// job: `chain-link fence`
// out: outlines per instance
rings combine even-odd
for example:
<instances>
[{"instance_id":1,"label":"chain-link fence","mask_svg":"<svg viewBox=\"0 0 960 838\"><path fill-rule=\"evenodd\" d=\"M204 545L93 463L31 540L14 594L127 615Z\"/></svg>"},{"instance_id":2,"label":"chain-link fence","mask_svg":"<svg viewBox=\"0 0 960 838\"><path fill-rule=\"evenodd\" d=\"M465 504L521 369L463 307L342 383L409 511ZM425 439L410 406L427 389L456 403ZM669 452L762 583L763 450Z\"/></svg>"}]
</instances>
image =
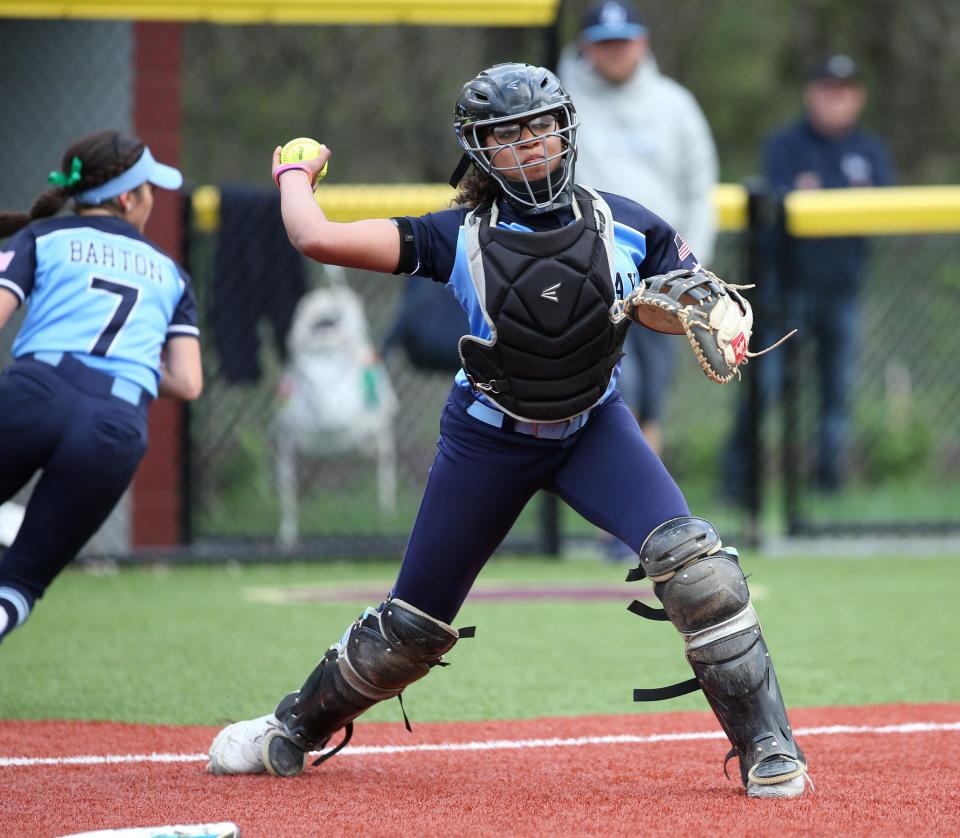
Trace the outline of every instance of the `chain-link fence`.
<instances>
[{"instance_id":1,"label":"chain-link fence","mask_svg":"<svg viewBox=\"0 0 960 838\"><path fill-rule=\"evenodd\" d=\"M439 415L451 376L417 371L400 351L376 360L401 298L402 279L356 271L340 271L305 261L291 248L280 226L276 192L223 191L219 226L215 233L192 232L190 266L201 307L207 382L205 396L191 410L190 465L194 537L200 542L239 540L273 546L273 542L328 553L398 550L413 518L432 457ZM353 304L360 300L364 319L358 331ZM330 434L345 438L342 444L314 441ZM291 413L301 403L313 414L299 418ZM294 469L296 490L289 493L290 469ZM239 201L246 208L237 217L231 204ZM256 215L259 205L271 218Z\"/></svg>"},{"instance_id":2,"label":"chain-link fence","mask_svg":"<svg viewBox=\"0 0 960 838\"><path fill-rule=\"evenodd\" d=\"M876 239L855 318L859 341L851 376L847 439L843 453L843 484L828 491L817 486L815 463L818 449L820 364L809 336L801 333L789 347L800 373L782 403L770 401L759 441L766 532L865 531L895 528L916 531L960 528L960 456L958 375L948 361L960 351L960 336L949 324L960 312L960 247L956 236L917 236ZM267 310L237 292L229 304L213 305L215 250L224 249L221 234L194 234L191 266L207 319L208 395L193 413L191 470L195 500L194 531L199 540L239 537L270 540L279 534L284 515L277 485L277 454L272 427L288 396L281 386L286 357ZM368 445L332 456L302 457L298 523L305 545L337 544L333 552L400 544L413 519L434 454L439 415L453 374L419 369L399 350L384 358L400 406L393 418L397 488L395 506L378 499L377 451ZM665 459L696 511L718 522L728 532L742 529L741 498L724 470L735 414L748 389L743 382L720 388L705 379L691 356L682 351L665 421ZM223 357L209 348L214 316L232 325L247 318L242 312L259 312L258 325L240 336L260 347L257 381L237 382L224 372ZM373 345L380 348L400 307L404 280L351 271L346 281L364 300ZM743 234L727 233L721 236L714 270L733 281L745 277ZM536 542L541 527L540 510L535 504L513 532L527 543ZM561 518L567 542L591 540L593 531L569 512ZM320 266L309 266L303 287L323 287L332 281ZM427 295L446 293L424 280ZM442 330L443 325L424 320L420 328ZM232 284L237 272L222 265ZM758 359L748 369L748 374L767 361ZM910 264L910 283L903 278L905 264ZM274 279L263 284L276 290Z\"/></svg>"},{"instance_id":3,"label":"chain-link fence","mask_svg":"<svg viewBox=\"0 0 960 838\"><path fill-rule=\"evenodd\" d=\"M859 339L852 365L845 441L837 456L837 481L824 485L821 473L822 399L818 385L824 362L810 341L799 341L790 354L796 370L786 397L787 419L780 442L788 532L797 533L907 532L930 534L960 527L960 375L951 360L960 352L960 334L954 324L960 314L960 237L954 235L880 237L871 242L871 255L862 292L852 311L835 311L837 322L848 321Z\"/></svg>"}]
</instances>

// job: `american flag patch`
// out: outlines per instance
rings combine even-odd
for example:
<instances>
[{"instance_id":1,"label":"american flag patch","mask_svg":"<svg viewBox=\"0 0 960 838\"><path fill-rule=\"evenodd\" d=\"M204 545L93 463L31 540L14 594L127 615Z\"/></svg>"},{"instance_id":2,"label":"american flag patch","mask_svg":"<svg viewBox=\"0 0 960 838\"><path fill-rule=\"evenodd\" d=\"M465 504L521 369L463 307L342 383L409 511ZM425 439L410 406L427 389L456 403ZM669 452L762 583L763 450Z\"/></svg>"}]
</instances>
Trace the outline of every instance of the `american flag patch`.
<instances>
[{"instance_id":1,"label":"american flag patch","mask_svg":"<svg viewBox=\"0 0 960 838\"><path fill-rule=\"evenodd\" d=\"M0 271L5 271L11 263L15 255L16 251L0 251Z\"/></svg>"},{"instance_id":2,"label":"american flag patch","mask_svg":"<svg viewBox=\"0 0 960 838\"><path fill-rule=\"evenodd\" d=\"M691 253L691 249L679 233L677 233L675 237L674 242L678 252L679 259L682 261L686 259Z\"/></svg>"}]
</instances>

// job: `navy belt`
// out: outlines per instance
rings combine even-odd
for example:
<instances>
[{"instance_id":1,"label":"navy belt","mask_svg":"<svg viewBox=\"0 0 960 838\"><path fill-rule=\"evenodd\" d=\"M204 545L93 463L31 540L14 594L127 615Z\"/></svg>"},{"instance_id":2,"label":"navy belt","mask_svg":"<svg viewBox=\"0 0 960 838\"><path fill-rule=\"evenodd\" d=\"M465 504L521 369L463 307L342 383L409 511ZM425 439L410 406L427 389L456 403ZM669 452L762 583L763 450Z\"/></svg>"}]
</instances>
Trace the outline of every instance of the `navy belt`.
<instances>
[{"instance_id":1,"label":"navy belt","mask_svg":"<svg viewBox=\"0 0 960 838\"><path fill-rule=\"evenodd\" d=\"M518 420L484 404L477 400L473 400L466 408L466 412L478 420L494 427L538 438L559 440L567 438L584 427L589 419L591 411L586 411L568 420L557 422L533 422Z\"/></svg>"},{"instance_id":2,"label":"navy belt","mask_svg":"<svg viewBox=\"0 0 960 838\"><path fill-rule=\"evenodd\" d=\"M16 360L31 360L43 363L55 369L62 378L82 391L102 398L115 397L137 407L146 407L152 399L151 394L138 385L128 380L112 376L107 373L88 366L71 355L61 352L38 352L19 356Z\"/></svg>"}]
</instances>

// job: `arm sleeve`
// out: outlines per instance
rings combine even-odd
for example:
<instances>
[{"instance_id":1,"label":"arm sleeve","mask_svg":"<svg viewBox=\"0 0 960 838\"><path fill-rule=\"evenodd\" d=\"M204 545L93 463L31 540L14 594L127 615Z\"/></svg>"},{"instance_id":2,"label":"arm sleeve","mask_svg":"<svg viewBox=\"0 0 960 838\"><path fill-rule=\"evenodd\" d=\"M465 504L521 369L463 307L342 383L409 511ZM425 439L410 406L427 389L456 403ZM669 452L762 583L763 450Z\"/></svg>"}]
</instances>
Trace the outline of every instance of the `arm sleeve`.
<instances>
[{"instance_id":1,"label":"arm sleeve","mask_svg":"<svg viewBox=\"0 0 960 838\"><path fill-rule=\"evenodd\" d=\"M394 217L390 220L397 226L400 238L400 253L397 267L393 275L409 275L417 269L418 263L415 240L410 217Z\"/></svg>"},{"instance_id":2,"label":"arm sleeve","mask_svg":"<svg viewBox=\"0 0 960 838\"><path fill-rule=\"evenodd\" d=\"M417 217L402 217L394 219L401 231L401 257L397 272L408 275L425 277L444 284L449 280L454 265L460 228L467 211L463 208L431 213ZM412 244L404 239L405 233L412 235Z\"/></svg>"}]
</instances>

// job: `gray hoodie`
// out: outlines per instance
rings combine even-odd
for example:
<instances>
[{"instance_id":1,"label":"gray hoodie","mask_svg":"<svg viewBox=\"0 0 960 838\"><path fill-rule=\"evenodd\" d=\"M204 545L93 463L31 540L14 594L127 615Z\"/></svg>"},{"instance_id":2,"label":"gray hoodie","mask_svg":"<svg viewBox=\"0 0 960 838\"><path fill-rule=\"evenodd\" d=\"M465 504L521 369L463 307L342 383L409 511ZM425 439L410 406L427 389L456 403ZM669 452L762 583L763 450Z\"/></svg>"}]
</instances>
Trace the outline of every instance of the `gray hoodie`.
<instances>
[{"instance_id":1,"label":"gray hoodie","mask_svg":"<svg viewBox=\"0 0 960 838\"><path fill-rule=\"evenodd\" d=\"M572 44L562 52L557 72L579 115L578 152L575 175L577 182L631 198L658 214L678 230L704 265L712 262L716 230L716 215L711 195L718 178L717 152L708 124L693 95L678 83L662 75L651 53L622 85L612 85L593 70Z\"/></svg>"}]
</instances>

